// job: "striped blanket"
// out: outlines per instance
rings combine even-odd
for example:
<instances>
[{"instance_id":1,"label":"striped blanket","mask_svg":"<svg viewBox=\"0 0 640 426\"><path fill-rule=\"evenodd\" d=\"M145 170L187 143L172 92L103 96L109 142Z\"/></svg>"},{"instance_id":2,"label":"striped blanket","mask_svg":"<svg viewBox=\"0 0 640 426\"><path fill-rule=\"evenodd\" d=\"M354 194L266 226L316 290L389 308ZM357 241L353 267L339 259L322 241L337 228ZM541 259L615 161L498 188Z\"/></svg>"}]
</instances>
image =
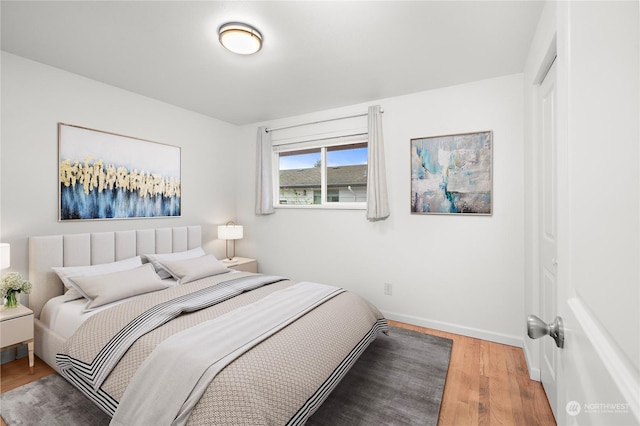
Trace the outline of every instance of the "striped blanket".
<instances>
[{"instance_id":1,"label":"striped blanket","mask_svg":"<svg viewBox=\"0 0 640 426\"><path fill-rule=\"evenodd\" d=\"M188 425L221 424L303 424L325 398L379 331L386 329L386 323L377 309L359 297L349 292L342 292L326 300L274 334L247 349L217 373L191 411L187 421ZM252 305L263 303L263 299L295 284L280 277L241 273L210 277L178 287L151 294L147 297L117 306L95 315L85 322L67 342L57 358L62 374L111 416L116 412L127 387L147 358L166 340L186 330L196 330L198 324L228 315L238 315ZM166 368L181 368L169 364Z\"/></svg>"}]
</instances>

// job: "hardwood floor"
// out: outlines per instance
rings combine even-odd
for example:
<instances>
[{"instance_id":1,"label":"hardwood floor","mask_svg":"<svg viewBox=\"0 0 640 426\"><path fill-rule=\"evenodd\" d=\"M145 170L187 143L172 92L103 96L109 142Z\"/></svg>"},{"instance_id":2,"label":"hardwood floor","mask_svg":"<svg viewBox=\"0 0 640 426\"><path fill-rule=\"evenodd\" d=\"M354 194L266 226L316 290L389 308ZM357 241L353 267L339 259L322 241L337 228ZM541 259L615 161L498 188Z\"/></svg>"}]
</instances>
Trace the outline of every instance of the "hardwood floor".
<instances>
[{"instance_id":1,"label":"hardwood floor","mask_svg":"<svg viewBox=\"0 0 640 426\"><path fill-rule=\"evenodd\" d=\"M453 340L452 352L443 397L438 424L440 426L455 425L555 425L556 423L540 382L530 380L522 350L519 348L412 325L389 321L391 325L448 338Z\"/></svg>"},{"instance_id":2,"label":"hardwood floor","mask_svg":"<svg viewBox=\"0 0 640 426\"><path fill-rule=\"evenodd\" d=\"M453 340L452 353L438 422L439 426L482 425L539 425L543 426L556 424L542 387L540 383L529 379L523 353L520 348L514 347L393 321L388 321L391 325L448 338ZM0 366L0 392L5 392L53 373L53 369L36 357L34 375L29 374L28 361L24 358ZM5 421L0 421L0 426L6 426Z\"/></svg>"}]
</instances>

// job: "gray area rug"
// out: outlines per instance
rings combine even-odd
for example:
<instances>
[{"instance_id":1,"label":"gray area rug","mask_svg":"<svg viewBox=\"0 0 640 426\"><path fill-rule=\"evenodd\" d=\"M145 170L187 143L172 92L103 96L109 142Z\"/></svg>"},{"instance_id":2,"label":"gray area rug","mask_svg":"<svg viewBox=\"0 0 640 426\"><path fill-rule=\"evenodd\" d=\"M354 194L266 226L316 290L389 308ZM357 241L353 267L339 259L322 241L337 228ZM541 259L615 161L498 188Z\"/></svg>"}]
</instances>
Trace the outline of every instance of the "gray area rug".
<instances>
[{"instance_id":1,"label":"gray area rug","mask_svg":"<svg viewBox=\"0 0 640 426\"><path fill-rule=\"evenodd\" d=\"M393 327L390 327L389 336L380 335L361 356L334 391L307 423L312 426L373 425L436 425L449 363L452 340ZM8 426L26 425L33 426L95 426L108 425L110 418L57 373L7 392L1 395L0 413Z\"/></svg>"},{"instance_id":2,"label":"gray area rug","mask_svg":"<svg viewBox=\"0 0 640 426\"><path fill-rule=\"evenodd\" d=\"M20 425L31 426L97 426L108 425L111 418L95 405L61 376L57 374L53 374L2 394L1 397L0 413L8 426Z\"/></svg>"},{"instance_id":3,"label":"gray area rug","mask_svg":"<svg viewBox=\"0 0 640 426\"><path fill-rule=\"evenodd\" d=\"M361 356L348 373L323 404L309 420L306 425L320 426L353 425L369 426L380 425L437 425L439 413L452 347L452 340L394 327L390 327L389 336L383 335L378 336Z\"/></svg>"}]
</instances>

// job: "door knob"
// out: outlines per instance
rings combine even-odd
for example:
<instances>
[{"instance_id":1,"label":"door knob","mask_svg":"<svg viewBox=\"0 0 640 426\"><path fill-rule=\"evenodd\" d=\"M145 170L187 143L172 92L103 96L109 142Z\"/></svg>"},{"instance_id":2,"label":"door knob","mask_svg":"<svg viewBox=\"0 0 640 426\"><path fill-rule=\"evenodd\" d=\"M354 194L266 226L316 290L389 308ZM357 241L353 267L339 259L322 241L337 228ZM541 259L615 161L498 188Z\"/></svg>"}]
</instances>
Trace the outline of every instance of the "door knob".
<instances>
[{"instance_id":1,"label":"door knob","mask_svg":"<svg viewBox=\"0 0 640 426\"><path fill-rule=\"evenodd\" d=\"M548 324L538 317L534 315L530 315L527 320L527 328L528 336L532 339L536 339L547 335L553 338L558 348L563 348L564 344L564 334L563 323L561 317L557 316L551 324Z\"/></svg>"}]
</instances>

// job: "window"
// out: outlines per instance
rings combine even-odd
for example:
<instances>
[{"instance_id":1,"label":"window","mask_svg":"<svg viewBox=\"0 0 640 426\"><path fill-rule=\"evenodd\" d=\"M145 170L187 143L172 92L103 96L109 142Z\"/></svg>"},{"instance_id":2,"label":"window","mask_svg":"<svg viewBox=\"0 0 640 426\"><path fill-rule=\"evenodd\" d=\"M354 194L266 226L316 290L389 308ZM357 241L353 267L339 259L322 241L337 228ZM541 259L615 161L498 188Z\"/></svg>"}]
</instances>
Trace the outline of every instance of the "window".
<instances>
[{"instance_id":1,"label":"window","mask_svg":"<svg viewBox=\"0 0 640 426\"><path fill-rule=\"evenodd\" d=\"M278 206L300 206L366 208L367 180L367 142L362 140L363 136L359 136L359 141L336 139L278 146L274 147L278 168L276 182Z\"/></svg>"}]
</instances>

